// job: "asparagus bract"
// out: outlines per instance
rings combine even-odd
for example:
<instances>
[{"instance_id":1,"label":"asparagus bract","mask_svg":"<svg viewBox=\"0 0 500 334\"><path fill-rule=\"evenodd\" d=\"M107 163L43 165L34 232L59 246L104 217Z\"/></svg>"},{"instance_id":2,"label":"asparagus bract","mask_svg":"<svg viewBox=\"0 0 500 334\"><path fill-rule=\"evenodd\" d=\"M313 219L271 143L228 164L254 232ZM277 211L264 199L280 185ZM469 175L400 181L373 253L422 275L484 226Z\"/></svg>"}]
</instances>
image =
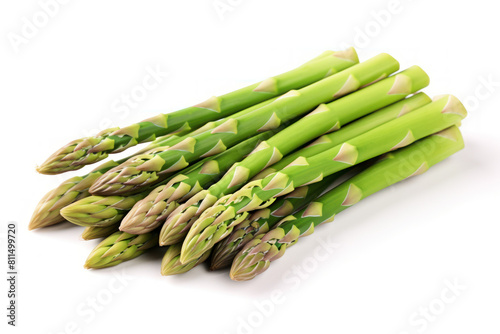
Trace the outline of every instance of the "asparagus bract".
<instances>
[{"instance_id":1,"label":"asparagus bract","mask_svg":"<svg viewBox=\"0 0 500 334\"><path fill-rule=\"evenodd\" d=\"M84 266L87 269L97 269L115 266L125 261L130 260L139 256L149 249L158 245L158 234L154 232L140 235L134 235L122 232L117 232L104 239L101 243L96 246L87 259Z\"/></svg>"},{"instance_id":2,"label":"asparagus bract","mask_svg":"<svg viewBox=\"0 0 500 334\"><path fill-rule=\"evenodd\" d=\"M97 181L90 189L91 193L101 195L113 195L140 191L142 187L160 182L171 173L184 168L192 162L204 157L214 155L221 152L243 140L263 131L275 129L283 123L302 115L322 103L334 100L395 71L399 68L398 61L386 54L382 54L365 62L358 64L299 90L293 90L283 95L270 104L254 111L241 116L232 118L215 129L188 138L158 154L147 154L134 157L123 164L110 170Z\"/></svg>"},{"instance_id":3,"label":"asparagus bract","mask_svg":"<svg viewBox=\"0 0 500 334\"><path fill-rule=\"evenodd\" d=\"M117 161L108 161L99 166L93 171L86 175L71 178L65 181L57 187L49 192L41 199L32 216L29 226L30 230L44 227L56 224L66 220L60 214L60 209L86 197L90 196L89 189L94 182L101 176L110 169L119 165L129 159L130 157ZM156 148L175 144L183 138L176 135L167 135L157 139L151 143L145 148L136 153L137 154L148 152ZM210 128L211 124L208 124L206 128Z\"/></svg>"},{"instance_id":4,"label":"asparagus bract","mask_svg":"<svg viewBox=\"0 0 500 334\"><path fill-rule=\"evenodd\" d=\"M220 199L194 222L183 243L181 254L181 262L186 263L198 257L232 232L234 226L243 221L247 216L249 211L257 210L270 205L278 197L291 192L297 187L317 182L329 175L382 154L408 145L417 140L458 123L466 116L466 110L459 100L453 96L447 95L436 99L435 101L397 119L393 120L335 147L308 158L300 157L280 171L269 175L263 179L250 182L234 194L225 196Z\"/></svg>"},{"instance_id":5,"label":"asparagus bract","mask_svg":"<svg viewBox=\"0 0 500 334\"><path fill-rule=\"evenodd\" d=\"M151 141L160 136L178 131L194 130L208 122L223 118L273 97L278 96L292 89L297 89L301 88L351 66L357 63L358 59L354 49L350 49L344 51L324 53L319 57L295 69L233 92L217 97L213 97L197 105L168 114L161 114L138 123L122 128L113 128L102 131L95 136L75 140L64 146L47 159L37 170L44 174L55 174L80 169L85 165L94 163L106 158L111 153L117 153L143 142Z\"/></svg>"},{"instance_id":6,"label":"asparagus bract","mask_svg":"<svg viewBox=\"0 0 500 334\"><path fill-rule=\"evenodd\" d=\"M287 248L296 243L300 237L310 235L318 225L332 221L337 214L357 203L368 196L393 184L410 177L424 173L432 166L463 148L463 141L458 127L454 126L445 130L425 138L407 147L388 154L383 159L311 203L304 209L282 220L279 226L266 233L260 234L244 246L233 262L230 273L231 278L238 281L249 280L268 269L271 262L283 256Z\"/></svg>"}]
</instances>

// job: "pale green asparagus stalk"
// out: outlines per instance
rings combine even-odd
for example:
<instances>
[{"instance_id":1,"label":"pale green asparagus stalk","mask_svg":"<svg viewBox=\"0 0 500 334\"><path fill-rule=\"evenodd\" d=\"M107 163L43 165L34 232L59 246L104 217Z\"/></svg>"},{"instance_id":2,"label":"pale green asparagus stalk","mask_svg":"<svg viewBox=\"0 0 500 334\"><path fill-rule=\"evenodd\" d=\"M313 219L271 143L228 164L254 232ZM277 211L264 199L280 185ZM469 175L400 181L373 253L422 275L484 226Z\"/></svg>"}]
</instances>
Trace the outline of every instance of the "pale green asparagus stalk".
<instances>
[{"instance_id":1,"label":"pale green asparagus stalk","mask_svg":"<svg viewBox=\"0 0 500 334\"><path fill-rule=\"evenodd\" d=\"M271 262L283 256L287 248L295 244L300 237L310 235L318 225L332 221L337 214L357 203L372 194L407 178L424 173L432 166L450 156L463 148L463 141L458 127L454 126L445 130L425 138L407 147L388 154L380 161L309 204L307 207L293 215L284 218L277 227L266 233L260 234L246 244L233 261L230 273L231 278L238 281L249 280L262 273L269 268Z\"/></svg>"},{"instance_id":2,"label":"pale green asparagus stalk","mask_svg":"<svg viewBox=\"0 0 500 334\"><path fill-rule=\"evenodd\" d=\"M156 232L140 235L133 235L122 232L116 232L102 241L101 243L96 246L87 259L84 266L87 269L99 269L114 266L137 257L144 253L147 250L158 245L158 235Z\"/></svg>"},{"instance_id":3,"label":"pale green asparagus stalk","mask_svg":"<svg viewBox=\"0 0 500 334\"><path fill-rule=\"evenodd\" d=\"M161 267L161 275L166 276L175 275L185 273L206 260L209 256L211 252L207 252L198 259L186 264L182 264L179 259L181 250L181 244L175 244L167 247L166 252L162 260Z\"/></svg>"},{"instance_id":4,"label":"pale green asparagus stalk","mask_svg":"<svg viewBox=\"0 0 500 334\"><path fill-rule=\"evenodd\" d=\"M241 89L218 97L213 97L197 105L167 114L161 114L124 128L113 128L102 131L95 136L75 140L64 146L47 159L37 170L44 174L55 174L78 169L106 158L108 154L120 152L139 143L150 141L157 137L178 131L193 130L202 127L205 123L229 116L239 111L284 93L292 89L298 89L345 69L357 63L358 59L354 48L336 52L327 52L295 69Z\"/></svg>"},{"instance_id":5,"label":"pale green asparagus stalk","mask_svg":"<svg viewBox=\"0 0 500 334\"><path fill-rule=\"evenodd\" d=\"M381 54L367 61L347 69L299 90L293 90L283 95L272 103L252 112L239 117L234 117L213 130L188 138L164 151L157 154L147 154L134 157L123 164L107 172L91 187L90 193L100 195L113 195L138 192L144 187L160 182L170 174L184 168L194 161L206 156L210 156L224 151L235 144L260 132L275 129L281 124L304 114L322 103L334 100L395 71L399 68L398 61L386 54ZM397 90L394 95L406 93Z\"/></svg>"},{"instance_id":6,"label":"pale green asparagus stalk","mask_svg":"<svg viewBox=\"0 0 500 334\"><path fill-rule=\"evenodd\" d=\"M320 195L335 182L339 179L342 173L337 173L329 176L320 182L314 183L310 185L297 188L292 192L276 200L270 207L252 212L249 217L239 224L227 238L216 244L212 252L210 270L216 270L229 267L237 253L242 249L245 244L251 240L256 235L268 232L271 229L283 218L294 213L308 204Z\"/></svg>"},{"instance_id":7,"label":"pale green asparagus stalk","mask_svg":"<svg viewBox=\"0 0 500 334\"><path fill-rule=\"evenodd\" d=\"M165 245L169 235L162 231L168 228L175 232L175 237L181 237L176 233L182 228L185 232L202 213L224 195L236 191L258 172L280 160L285 155L313 139L329 132L334 131L326 136L335 138L336 131L346 124L377 109L388 105L426 86L429 80L425 72L418 67L414 66L396 75L378 82L326 105L321 105L308 115L259 145L257 149L244 160L236 164L222 179L207 190L199 192L170 214L160 235L160 244ZM390 117L395 118L399 115L422 105L427 99L419 96L381 111L382 116L377 116L373 125L382 123ZM318 146L323 150L334 147L335 143L326 141L325 145ZM318 153L317 148L309 148L305 151L315 151L314 154ZM361 128L366 128L362 121ZM291 155L297 157L297 153Z\"/></svg>"},{"instance_id":8,"label":"pale green asparagus stalk","mask_svg":"<svg viewBox=\"0 0 500 334\"><path fill-rule=\"evenodd\" d=\"M104 163L87 175L70 178L44 196L37 206L30 222L29 226L29 230L49 226L66 220L60 214L60 210L64 207L84 198L90 196L89 189L95 181L111 168L115 167L128 160L133 155L118 161L109 161ZM146 147L135 154L154 153L156 149L163 150L167 147L177 144L181 141L186 138L186 135L192 136L215 128L228 120L228 117L214 122L210 122L192 132L185 130L173 135L168 135L158 138ZM273 102L277 98L273 98L252 107L246 109L232 116L233 117L240 116L260 108Z\"/></svg>"},{"instance_id":9,"label":"pale green asparagus stalk","mask_svg":"<svg viewBox=\"0 0 500 334\"><path fill-rule=\"evenodd\" d=\"M197 167L182 171L172 178L167 183L156 188L147 195L147 197L135 204L131 211L128 213L121 223L120 230L128 233L139 234L147 233L162 225L166 218L178 205L177 200L195 193L218 180L235 162L239 161L255 149L258 144L272 136L273 131L267 131L240 143L212 158L206 158L203 163L197 164ZM179 231L179 233L174 233L178 239L168 244L174 244L181 241L186 232Z\"/></svg>"},{"instance_id":10,"label":"pale green asparagus stalk","mask_svg":"<svg viewBox=\"0 0 500 334\"><path fill-rule=\"evenodd\" d=\"M417 140L458 123L466 116L466 110L458 99L450 95L438 97L435 101L397 119L386 123L376 128L321 153L308 158L300 157L279 172L268 175L264 179L250 182L234 194L223 197L211 207L202 214L198 220L194 222L184 241L181 253L181 262L186 263L194 260L232 232L233 228L245 219L250 211L257 210L272 204L275 198L291 192L297 187L317 182L329 175L382 154L408 145Z\"/></svg>"}]
</instances>

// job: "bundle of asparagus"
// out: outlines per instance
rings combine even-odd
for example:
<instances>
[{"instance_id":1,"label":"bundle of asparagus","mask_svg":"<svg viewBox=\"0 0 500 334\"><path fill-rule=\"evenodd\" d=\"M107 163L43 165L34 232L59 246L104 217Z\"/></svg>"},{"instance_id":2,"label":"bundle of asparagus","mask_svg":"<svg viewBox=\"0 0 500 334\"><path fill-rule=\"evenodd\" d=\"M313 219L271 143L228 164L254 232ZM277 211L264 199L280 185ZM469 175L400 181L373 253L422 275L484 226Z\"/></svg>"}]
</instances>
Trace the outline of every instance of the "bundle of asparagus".
<instances>
[{"instance_id":1,"label":"bundle of asparagus","mask_svg":"<svg viewBox=\"0 0 500 334\"><path fill-rule=\"evenodd\" d=\"M165 252L161 265L161 275L183 274L209 258L211 271L231 266L230 277L234 280L249 280L263 272L302 236L311 234L318 224L332 221L334 216L367 196L404 179L419 174L463 148L463 141L458 126L467 113L457 97L445 95L431 99L419 91L428 85L430 79L421 68L414 66L397 73L400 64L388 54L382 54L360 63L354 48L343 51L327 51L296 69L239 90L169 114L163 114L123 128L108 129L94 136L73 141L57 151L37 170L42 174L55 174L78 169L141 143L152 141L149 145L130 157L117 161L109 161L84 176L71 178L47 194L39 203L29 225L30 230L67 221L85 227L81 237L86 240L104 238L89 255L84 267L94 269L114 266L137 257L153 247L164 246Z\"/></svg>"}]
</instances>

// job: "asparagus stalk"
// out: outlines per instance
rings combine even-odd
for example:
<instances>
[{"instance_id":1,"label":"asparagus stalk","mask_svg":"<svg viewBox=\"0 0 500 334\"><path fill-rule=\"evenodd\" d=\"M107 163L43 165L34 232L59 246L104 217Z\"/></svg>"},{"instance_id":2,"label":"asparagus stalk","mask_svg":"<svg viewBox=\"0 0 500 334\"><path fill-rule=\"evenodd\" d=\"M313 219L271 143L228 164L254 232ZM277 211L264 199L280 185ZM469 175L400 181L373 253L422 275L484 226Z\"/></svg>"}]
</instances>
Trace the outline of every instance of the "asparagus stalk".
<instances>
[{"instance_id":1,"label":"asparagus stalk","mask_svg":"<svg viewBox=\"0 0 500 334\"><path fill-rule=\"evenodd\" d=\"M254 211L250 216L237 226L229 236L215 245L212 253L210 269L215 270L221 269L230 266L234 258L244 245L251 240L256 235L268 232L271 229L282 219L287 216L292 214L308 204L322 193L336 181L339 179L339 173L330 176L319 182L310 185L297 188L292 192L278 199L269 207Z\"/></svg>"},{"instance_id":2,"label":"asparagus stalk","mask_svg":"<svg viewBox=\"0 0 500 334\"><path fill-rule=\"evenodd\" d=\"M254 177L254 180L261 179L272 173L276 172L284 168L300 156L305 157L309 157L313 156L371 130L385 123L398 118L431 102L431 99L424 93L418 93L406 99L395 103L348 124L337 131L323 135L307 146L293 153L286 156L281 160L269 167L263 170Z\"/></svg>"},{"instance_id":3,"label":"asparagus stalk","mask_svg":"<svg viewBox=\"0 0 500 334\"><path fill-rule=\"evenodd\" d=\"M337 130L344 124L348 123L379 108L402 99L407 95L427 86L429 80L427 74L418 67L415 66L392 77L385 79L335 101L327 105L321 105L306 117L300 120L261 144L249 157L238 163L218 182L205 191L200 191L177 209L172 212L164 225L164 229L168 228L189 227L201 214L205 209L211 206L222 196L236 191L253 176L264 168L277 162L284 155L326 132ZM381 123L391 117L396 118L403 111L408 111L421 105L428 99L419 96L381 111L382 116L377 116L373 125ZM298 154L292 154L296 158L303 153L311 152L311 156L335 145L331 142L323 141L327 144L302 150ZM164 232L160 234L160 245L165 244ZM327 136L335 138L335 131ZM363 130L368 126L361 125Z\"/></svg>"},{"instance_id":4,"label":"asparagus stalk","mask_svg":"<svg viewBox=\"0 0 500 334\"><path fill-rule=\"evenodd\" d=\"M274 131L267 131L242 142L212 158L205 159L203 163L199 163L197 167L182 171L169 180L167 184L159 186L147 195L147 197L137 203L122 221L120 226L120 230L128 233L139 234L147 233L161 225L169 214L178 206L177 200L196 192L218 180L231 166L235 161L239 161L252 151L261 141L270 137ZM184 233L181 228L174 232L176 240L167 244L174 244L181 241L187 230Z\"/></svg>"},{"instance_id":5,"label":"asparagus stalk","mask_svg":"<svg viewBox=\"0 0 500 334\"><path fill-rule=\"evenodd\" d=\"M397 70L400 66L395 59L386 54L382 54L362 63L351 67L347 69L299 90L293 90L282 96L270 104L243 116L233 118L211 131L187 138L181 142L158 154L147 154L134 157L123 164L110 170L97 181L90 189L91 193L101 195L113 195L138 192L142 187L160 182L171 173L184 168L201 157L213 155L221 152L243 140L252 136L261 131L265 131L277 128L282 122L286 122L301 115L322 103L334 100Z\"/></svg>"},{"instance_id":6,"label":"asparagus stalk","mask_svg":"<svg viewBox=\"0 0 500 334\"><path fill-rule=\"evenodd\" d=\"M84 266L87 269L99 269L114 266L137 257L144 253L147 250L158 245L158 233L151 233L140 235L134 235L122 232L116 232L109 236L96 246L87 259Z\"/></svg>"},{"instance_id":7,"label":"asparagus stalk","mask_svg":"<svg viewBox=\"0 0 500 334\"><path fill-rule=\"evenodd\" d=\"M263 179L250 182L241 189L233 194L222 197L210 208L203 213L198 220L194 222L183 243L181 254L181 262L186 263L198 257L232 232L233 228L245 219L250 211L257 210L272 204L276 197L282 196L292 191L297 187L317 182L329 175L382 154L408 145L417 140L458 123L466 116L466 110L458 99L450 95L439 97L433 102L395 120L386 123L378 127L335 147L308 158L300 157L279 172L268 175Z\"/></svg>"},{"instance_id":8,"label":"asparagus stalk","mask_svg":"<svg viewBox=\"0 0 500 334\"><path fill-rule=\"evenodd\" d=\"M91 240L99 238L105 238L118 231L119 229L119 225L120 224L116 223L110 226L102 227L90 226L86 227L82 233L82 239L85 240Z\"/></svg>"},{"instance_id":9,"label":"asparagus stalk","mask_svg":"<svg viewBox=\"0 0 500 334\"><path fill-rule=\"evenodd\" d=\"M186 264L182 264L179 259L181 250L181 244L175 244L168 247L164 256L162 260L161 267L161 275L166 276L175 275L185 273L206 260L209 256L210 252L204 253L200 258L196 260Z\"/></svg>"},{"instance_id":10,"label":"asparagus stalk","mask_svg":"<svg viewBox=\"0 0 500 334\"><path fill-rule=\"evenodd\" d=\"M99 177L112 168L117 166L126 161L133 156L133 155L118 161L109 161L103 164L90 173L80 177L74 177L67 180L44 196L37 206L30 222L29 230L49 226L66 220L60 214L60 210L64 207L83 198L90 196L89 188ZM194 131L190 132L186 130L173 135L168 135L158 138L143 149L136 153L136 155L142 154L148 152L154 152L153 150L157 148L161 150L178 143L184 139L187 134L194 135L213 129L225 122L228 118L208 123ZM277 98L273 98L252 107L244 110L234 115L236 116L251 112L273 102Z\"/></svg>"},{"instance_id":11,"label":"asparagus stalk","mask_svg":"<svg viewBox=\"0 0 500 334\"><path fill-rule=\"evenodd\" d=\"M64 146L47 159L37 170L44 174L55 174L78 169L106 158L108 154L120 152L139 143L150 141L157 137L177 131L196 129L208 122L223 118L273 97L278 96L292 89L297 89L301 88L351 66L357 63L358 59L354 48L343 51L324 53L319 57L295 69L241 89L218 97L213 97L197 105L168 114L161 114L124 128L113 128L102 131L95 136L79 139L71 142Z\"/></svg>"},{"instance_id":12,"label":"asparagus stalk","mask_svg":"<svg viewBox=\"0 0 500 334\"><path fill-rule=\"evenodd\" d=\"M90 196L89 189L94 182L107 171L129 159L127 158L117 161L109 161L104 163L88 174L81 176L73 177L63 182L57 187L46 194L40 201L35 209L29 224L29 230L45 227L65 221L65 218L61 216L60 211L62 208L83 198ZM180 138L176 135L168 135L159 138L153 142L144 149L135 154L139 154L150 151L150 150L177 142Z\"/></svg>"},{"instance_id":13,"label":"asparagus stalk","mask_svg":"<svg viewBox=\"0 0 500 334\"><path fill-rule=\"evenodd\" d=\"M236 257L232 265L230 273L231 278L238 281L249 280L262 273L269 268L271 262L283 256L287 248L296 243L300 237L310 235L316 226L326 222L331 222L337 214L357 203L368 196L393 184L412 176L422 174L432 166L463 148L463 140L457 127L453 126L445 130L425 138L407 147L389 154L385 158L311 203L304 209L295 214L283 219L279 226L266 233L261 234L246 244Z\"/></svg>"}]
</instances>

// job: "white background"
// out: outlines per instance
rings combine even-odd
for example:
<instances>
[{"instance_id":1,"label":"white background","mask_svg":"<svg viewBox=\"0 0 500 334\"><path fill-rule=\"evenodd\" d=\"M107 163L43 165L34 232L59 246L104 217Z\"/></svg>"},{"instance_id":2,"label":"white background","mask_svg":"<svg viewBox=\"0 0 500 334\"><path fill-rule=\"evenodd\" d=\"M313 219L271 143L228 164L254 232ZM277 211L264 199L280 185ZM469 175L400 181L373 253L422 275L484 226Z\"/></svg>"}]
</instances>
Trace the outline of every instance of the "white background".
<instances>
[{"instance_id":1,"label":"white background","mask_svg":"<svg viewBox=\"0 0 500 334\"><path fill-rule=\"evenodd\" d=\"M18 328L6 326L6 284L2 277L1 292L2 325L11 333L176 333L200 331L207 333L292 333L320 331L330 333L498 333L500 308L499 231L498 221L500 136L498 129L500 79L498 34L500 30L497 8L491 0L462 1L402 0L390 16L379 14L393 8L389 0L361 1L221 0L226 12L217 12L213 0L171 1L68 1L35 33L16 47L10 40L42 10L36 0L2 1L0 8L1 50L0 77L2 208L2 251L5 255L5 224L10 221L18 222L19 279ZM31 213L41 196L70 176L83 174L87 170L55 177L39 175L34 170L53 151L69 141L111 126L125 125L162 112L173 111L293 68L328 49L338 49L345 45L355 45L362 61L384 51L400 60L402 69L417 63L429 73L432 84L425 91L430 95L453 93L469 105L469 116L462 124L467 148L424 174L372 196L338 216L335 222L317 229L315 234L302 240L264 274L249 283L231 282L226 271L210 273L203 265L180 277L163 277L159 275L160 251L108 270L87 271L81 266L96 242L80 241L81 227L66 225L28 232L27 226ZM113 105L143 81L149 68L167 72L156 89L130 110L114 111ZM461 286L455 298L427 320L418 313L440 305L441 292L456 281ZM334 252L319 261L311 255L329 239L336 244ZM310 271L302 277L290 272L295 264ZM270 307L269 302L276 293L283 295ZM97 310L93 311L89 303L97 297ZM259 311L260 304L266 304L267 311ZM2 269L7 256L1 255Z\"/></svg>"}]
</instances>

